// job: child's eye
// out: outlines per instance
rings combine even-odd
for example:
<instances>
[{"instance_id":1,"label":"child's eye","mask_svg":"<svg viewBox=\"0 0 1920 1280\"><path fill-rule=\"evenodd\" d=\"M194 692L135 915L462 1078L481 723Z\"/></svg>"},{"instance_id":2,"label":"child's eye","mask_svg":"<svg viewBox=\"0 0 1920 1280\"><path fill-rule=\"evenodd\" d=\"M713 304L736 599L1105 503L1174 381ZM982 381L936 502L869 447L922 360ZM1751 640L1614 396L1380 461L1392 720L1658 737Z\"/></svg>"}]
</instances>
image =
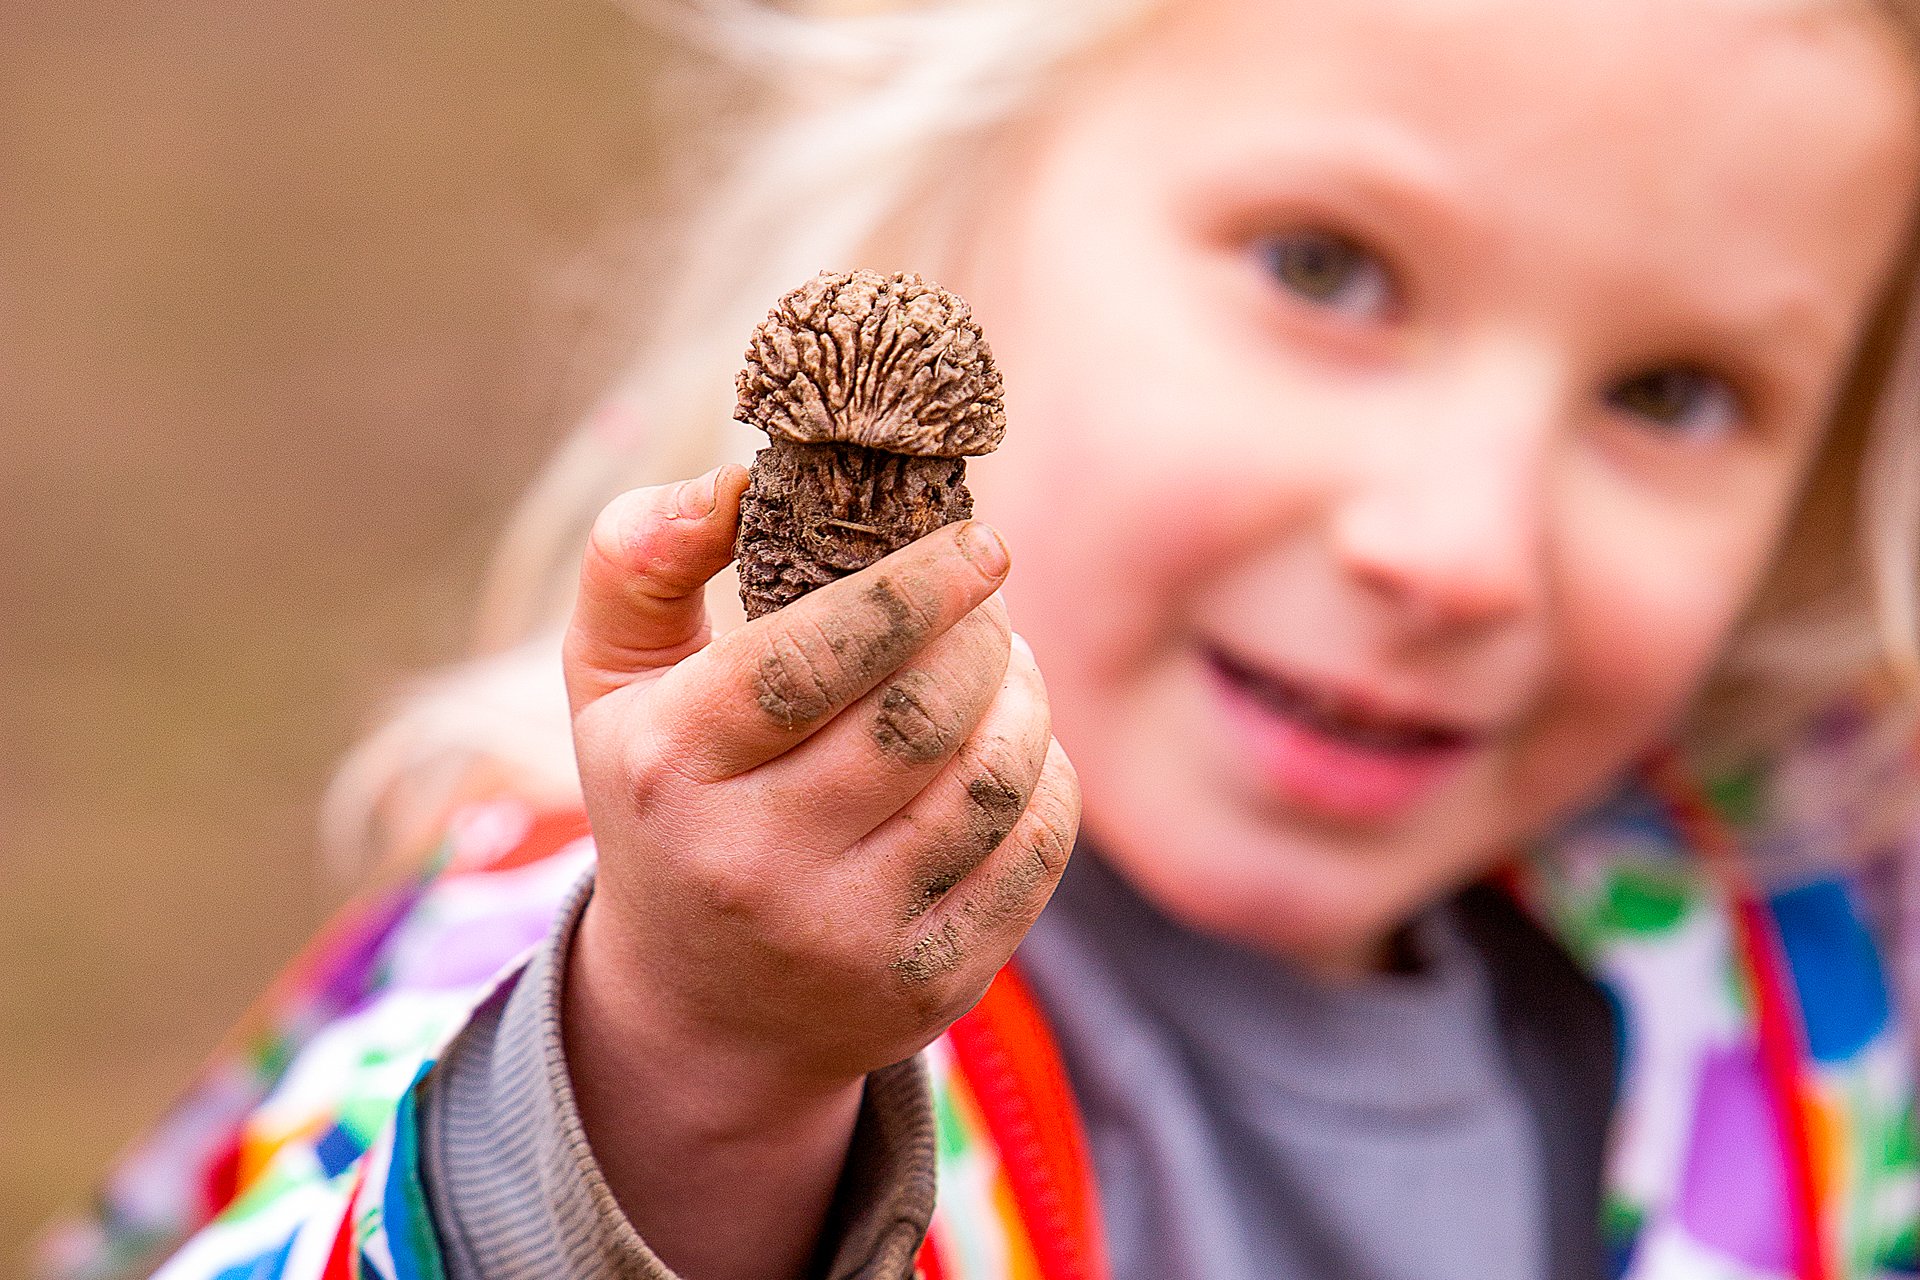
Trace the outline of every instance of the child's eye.
<instances>
[{"instance_id":1,"label":"child's eye","mask_svg":"<svg viewBox=\"0 0 1920 1280\"><path fill-rule=\"evenodd\" d=\"M1733 429L1742 417L1739 397L1724 379L1691 366L1677 365L1647 371L1616 383L1606 393L1607 402L1616 409L1653 424L1664 433L1694 437L1717 437Z\"/></svg>"},{"instance_id":2,"label":"child's eye","mask_svg":"<svg viewBox=\"0 0 1920 1280\"><path fill-rule=\"evenodd\" d=\"M1307 302L1357 320L1379 319L1386 313L1392 301L1393 287L1389 272L1380 259L1348 238L1326 231L1302 231L1271 237L1262 243L1261 252L1268 270L1283 287Z\"/></svg>"}]
</instances>

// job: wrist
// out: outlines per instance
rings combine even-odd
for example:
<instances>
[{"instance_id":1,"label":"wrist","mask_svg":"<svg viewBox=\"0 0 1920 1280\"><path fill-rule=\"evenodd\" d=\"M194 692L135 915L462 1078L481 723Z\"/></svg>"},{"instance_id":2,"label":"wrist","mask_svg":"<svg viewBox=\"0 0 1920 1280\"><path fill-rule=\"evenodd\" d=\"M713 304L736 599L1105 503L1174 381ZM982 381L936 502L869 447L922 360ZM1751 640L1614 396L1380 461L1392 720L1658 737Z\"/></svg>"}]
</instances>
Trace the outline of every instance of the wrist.
<instances>
[{"instance_id":1,"label":"wrist","mask_svg":"<svg viewBox=\"0 0 1920 1280\"><path fill-rule=\"evenodd\" d=\"M566 957L559 1009L567 1068L588 1146L617 1205L640 1237L677 1273L726 1280L801 1276L813 1256L850 1148L863 1097L865 1079L817 1080L782 1069L769 1057L696 1032L668 1013L632 975L631 952L613 948L589 901ZM726 1233L713 1231L714 1205L741 1205Z\"/></svg>"},{"instance_id":2,"label":"wrist","mask_svg":"<svg viewBox=\"0 0 1920 1280\"><path fill-rule=\"evenodd\" d=\"M792 1046L749 1041L717 1027L718 1019L700 1018L636 972L631 958L642 952L621 936L617 923L589 900L567 953L561 1003L562 1025L569 1070L578 1091L618 1093L622 1112L649 1125L684 1131L691 1142L764 1144L786 1133L807 1134L824 1126L851 1130L863 1090L863 1074L820 1070L796 1058Z\"/></svg>"}]
</instances>

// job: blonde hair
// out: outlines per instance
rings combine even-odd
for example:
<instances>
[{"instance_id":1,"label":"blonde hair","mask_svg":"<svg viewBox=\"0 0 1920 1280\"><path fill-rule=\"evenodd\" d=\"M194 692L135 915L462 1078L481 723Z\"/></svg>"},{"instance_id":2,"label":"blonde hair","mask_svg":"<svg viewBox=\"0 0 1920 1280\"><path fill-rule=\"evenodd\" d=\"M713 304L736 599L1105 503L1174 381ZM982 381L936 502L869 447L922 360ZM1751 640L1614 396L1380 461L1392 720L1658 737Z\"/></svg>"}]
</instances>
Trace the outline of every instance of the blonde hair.
<instances>
[{"instance_id":1,"label":"blonde hair","mask_svg":"<svg viewBox=\"0 0 1920 1280\"><path fill-rule=\"evenodd\" d=\"M523 500L497 553L480 612L475 657L408 690L395 715L348 757L322 804L323 841L337 864L359 865L371 854L411 850L473 779L501 772L561 803L578 795L558 650L586 532L599 508L625 488L688 475L751 451L747 433L730 423L733 374L749 331L773 299L822 268L859 266L883 237L907 253L938 244L945 204L978 171L986 151L1062 68L1135 22L1154 0L952 0L934 5L814 0L811 12L742 0L631 0L637 16L699 63L708 93L691 99L684 141L703 147L713 174L677 212L675 266L656 290L641 356L560 450ZM1920 340L1904 272L1883 306L1778 563L1692 718L1691 743L1722 760L1776 741L1814 709L1879 674L1902 693L1885 705L1902 709L1920 668L1916 558L1920 529ZM1888 0L1910 31L1920 0ZM1904 712L1883 717L1890 740L1908 734Z\"/></svg>"}]
</instances>

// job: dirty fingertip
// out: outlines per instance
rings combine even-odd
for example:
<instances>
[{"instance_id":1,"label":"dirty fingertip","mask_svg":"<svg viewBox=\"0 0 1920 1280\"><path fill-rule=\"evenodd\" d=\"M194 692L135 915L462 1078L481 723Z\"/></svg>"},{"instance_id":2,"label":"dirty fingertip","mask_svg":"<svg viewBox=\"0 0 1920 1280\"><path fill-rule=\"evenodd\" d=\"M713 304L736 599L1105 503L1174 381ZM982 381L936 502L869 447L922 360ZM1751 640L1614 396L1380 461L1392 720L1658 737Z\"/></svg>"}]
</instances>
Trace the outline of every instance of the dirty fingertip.
<instances>
[{"instance_id":1,"label":"dirty fingertip","mask_svg":"<svg viewBox=\"0 0 1920 1280\"><path fill-rule=\"evenodd\" d=\"M1010 554L1002 538L993 527L980 520L969 520L960 534L959 547L962 553L982 574L991 579L999 579L1006 575L1010 567Z\"/></svg>"},{"instance_id":2,"label":"dirty fingertip","mask_svg":"<svg viewBox=\"0 0 1920 1280\"><path fill-rule=\"evenodd\" d=\"M696 478L682 482L676 487L668 515L670 519L677 516L692 519L702 519L713 513L717 500L717 483L721 470L717 468Z\"/></svg>"},{"instance_id":3,"label":"dirty fingertip","mask_svg":"<svg viewBox=\"0 0 1920 1280\"><path fill-rule=\"evenodd\" d=\"M749 472L745 466L732 462L721 465L715 472L715 487L719 506L724 508L734 506L749 485Z\"/></svg>"}]
</instances>

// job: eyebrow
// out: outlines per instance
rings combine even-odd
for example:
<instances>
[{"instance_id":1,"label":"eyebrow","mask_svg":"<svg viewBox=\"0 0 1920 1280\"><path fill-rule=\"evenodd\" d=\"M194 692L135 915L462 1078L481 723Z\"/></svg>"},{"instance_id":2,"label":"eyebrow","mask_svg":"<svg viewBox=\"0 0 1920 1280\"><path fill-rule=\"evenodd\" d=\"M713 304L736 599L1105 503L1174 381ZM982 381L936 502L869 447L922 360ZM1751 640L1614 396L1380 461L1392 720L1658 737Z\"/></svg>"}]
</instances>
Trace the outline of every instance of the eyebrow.
<instances>
[{"instance_id":1,"label":"eyebrow","mask_svg":"<svg viewBox=\"0 0 1920 1280\"><path fill-rule=\"evenodd\" d=\"M1396 129L1351 128L1297 147L1269 142L1215 172L1201 174L1190 198L1196 212L1212 207L1301 197L1297 179L1278 176L1310 166L1318 176L1315 184L1324 196L1357 197L1363 207L1382 208L1395 218L1408 218L1424 229L1459 238L1469 233L1475 222L1471 193L1430 151Z\"/></svg>"},{"instance_id":2,"label":"eyebrow","mask_svg":"<svg viewBox=\"0 0 1920 1280\"><path fill-rule=\"evenodd\" d=\"M1778 393L1818 394L1823 390L1828 357L1836 358L1843 374L1852 357L1852 336L1845 324L1808 301L1805 291L1794 288L1750 304L1732 300L1704 303L1697 297L1678 298L1673 291L1649 292L1650 301L1675 318L1681 331L1699 334L1699 356L1720 359Z\"/></svg>"},{"instance_id":3,"label":"eyebrow","mask_svg":"<svg viewBox=\"0 0 1920 1280\"><path fill-rule=\"evenodd\" d=\"M1682 304L1678 309L1693 313L1701 327L1731 340L1753 345L1777 343L1796 346L1812 346L1839 336L1843 328L1827 315L1826 311L1810 301L1803 290L1782 290L1777 298L1757 299L1751 305L1731 301L1725 305Z\"/></svg>"}]
</instances>

